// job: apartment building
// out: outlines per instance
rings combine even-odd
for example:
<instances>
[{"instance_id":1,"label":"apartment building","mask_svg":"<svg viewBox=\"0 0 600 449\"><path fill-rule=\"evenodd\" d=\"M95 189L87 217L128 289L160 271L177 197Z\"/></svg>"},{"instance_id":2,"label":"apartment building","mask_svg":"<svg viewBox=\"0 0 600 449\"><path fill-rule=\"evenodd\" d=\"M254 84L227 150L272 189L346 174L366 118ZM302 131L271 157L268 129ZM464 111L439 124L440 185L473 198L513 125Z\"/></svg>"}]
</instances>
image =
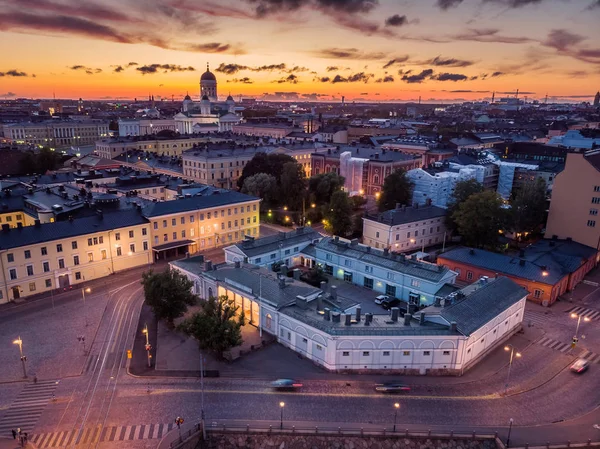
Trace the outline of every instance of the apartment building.
<instances>
[{"instance_id":1,"label":"apartment building","mask_svg":"<svg viewBox=\"0 0 600 449\"><path fill-rule=\"evenodd\" d=\"M109 136L109 122L103 120L92 119L83 121L72 121L52 120L36 123L26 122L4 125L4 131L5 137L17 143L55 148L86 145L94 144L98 139Z\"/></svg>"},{"instance_id":2,"label":"apartment building","mask_svg":"<svg viewBox=\"0 0 600 449\"><path fill-rule=\"evenodd\" d=\"M259 207L260 199L234 191L229 191L205 196L198 196L171 201L151 204L144 209L144 215L150 223L151 242L156 260L173 256L179 254L194 253L207 249L234 243L242 239L247 235L258 237L259 233Z\"/></svg>"},{"instance_id":3,"label":"apartment building","mask_svg":"<svg viewBox=\"0 0 600 449\"><path fill-rule=\"evenodd\" d=\"M443 243L446 233L445 220L446 210L432 205L429 203L421 207L416 202L412 207L398 204L396 208L379 214L368 215L363 218L363 243L376 248L387 248L391 251L404 252L416 250Z\"/></svg>"},{"instance_id":4,"label":"apartment building","mask_svg":"<svg viewBox=\"0 0 600 449\"><path fill-rule=\"evenodd\" d=\"M185 135L174 138L163 138L155 137L151 138L137 137L133 136L105 139L100 140L96 142L95 151L99 156L108 159L113 159L124 153L137 150L167 156L181 156L182 152L209 141L206 136ZM219 141L219 139L213 137L212 142Z\"/></svg>"},{"instance_id":5,"label":"apartment building","mask_svg":"<svg viewBox=\"0 0 600 449\"><path fill-rule=\"evenodd\" d=\"M118 122L119 132L119 136L123 137L130 136L137 136L152 135L164 130L174 131L178 130L174 119L120 119Z\"/></svg>"},{"instance_id":6,"label":"apartment building","mask_svg":"<svg viewBox=\"0 0 600 449\"><path fill-rule=\"evenodd\" d=\"M98 213L97 215L68 221L42 224L37 219L33 226L11 229L8 224L3 224L0 234L0 265L2 273L0 292L0 303L49 291L55 289L69 289L75 285L123 270L152 263L149 224L139 211L131 209L109 214Z\"/></svg>"}]
</instances>

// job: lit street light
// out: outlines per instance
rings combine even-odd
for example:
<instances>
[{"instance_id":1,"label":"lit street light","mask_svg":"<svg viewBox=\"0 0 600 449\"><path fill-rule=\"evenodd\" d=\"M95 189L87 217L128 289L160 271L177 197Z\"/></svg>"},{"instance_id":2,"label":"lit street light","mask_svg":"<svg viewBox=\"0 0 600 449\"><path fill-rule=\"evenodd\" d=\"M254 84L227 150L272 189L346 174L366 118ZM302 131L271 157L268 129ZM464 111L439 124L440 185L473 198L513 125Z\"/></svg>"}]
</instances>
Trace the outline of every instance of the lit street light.
<instances>
[{"instance_id":1,"label":"lit street light","mask_svg":"<svg viewBox=\"0 0 600 449\"><path fill-rule=\"evenodd\" d=\"M509 344L504 347L505 352L506 351L510 351L510 359L508 369L507 377L505 385L505 395L506 393L508 388L511 370L512 365L514 356L518 358L522 357L521 356L521 353L517 352L515 354L515 347Z\"/></svg>"},{"instance_id":2,"label":"lit street light","mask_svg":"<svg viewBox=\"0 0 600 449\"><path fill-rule=\"evenodd\" d=\"M574 313L572 313L570 318L577 318L577 324L575 334L573 338L572 345L573 349L578 341L578 332L580 325L582 317L582 315ZM589 322L590 318L586 317L583 317L584 322Z\"/></svg>"},{"instance_id":3,"label":"lit street light","mask_svg":"<svg viewBox=\"0 0 600 449\"><path fill-rule=\"evenodd\" d=\"M509 423L509 429L506 444L506 448L508 449L510 446L510 440L511 432L512 428L513 420L514 419L510 418Z\"/></svg>"},{"instance_id":4,"label":"lit street light","mask_svg":"<svg viewBox=\"0 0 600 449\"><path fill-rule=\"evenodd\" d=\"M283 429L283 412L285 404L284 402L281 402L279 403L281 411L280 420L280 429Z\"/></svg>"},{"instance_id":5,"label":"lit street light","mask_svg":"<svg viewBox=\"0 0 600 449\"><path fill-rule=\"evenodd\" d=\"M147 352L147 359L149 369L151 366L151 346L149 343L149 336L148 327L146 323L145 326L143 330L142 331L143 335L144 333L146 338L146 343L145 348Z\"/></svg>"},{"instance_id":6,"label":"lit street light","mask_svg":"<svg viewBox=\"0 0 600 449\"><path fill-rule=\"evenodd\" d=\"M84 305L85 327L86 326L87 328L88 324L88 321L86 303L86 299L85 295L86 291L88 293L92 292L90 288L82 288L81 290L82 294L82 298Z\"/></svg>"},{"instance_id":7,"label":"lit street light","mask_svg":"<svg viewBox=\"0 0 600 449\"><path fill-rule=\"evenodd\" d=\"M399 403L395 403L394 406L395 410L394 417L394 422L393 431L396 432L397 415L400 405Z\"/></svg>"},{"instance_id":8,"label":"lit street light","mask_svg":"<svg viewBox=\"0 0 600 449\"><path fill-rule=\"evenodd\" d=\"M18 339L13 341L13 344L19 345L20 357L22 363L24 378L27 378L26 366L25 364L26 360L26 356L23 355L23 351L22 346L23 343L21 338L19 335Z\"/></svg>"}]
</instances>

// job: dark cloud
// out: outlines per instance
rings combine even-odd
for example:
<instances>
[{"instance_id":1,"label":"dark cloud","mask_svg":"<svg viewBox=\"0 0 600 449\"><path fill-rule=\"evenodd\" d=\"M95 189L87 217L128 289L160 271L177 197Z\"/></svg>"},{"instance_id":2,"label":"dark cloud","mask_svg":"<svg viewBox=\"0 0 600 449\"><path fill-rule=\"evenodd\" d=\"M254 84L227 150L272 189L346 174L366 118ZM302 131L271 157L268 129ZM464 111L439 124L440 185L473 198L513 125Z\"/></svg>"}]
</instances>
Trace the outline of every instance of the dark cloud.
<instances>
[{"instance_id":1,"label":"dark cloud","mask_svg":"<svg viewBox=\"0 0 600 449\"><path fill-rule=\"evenodd\" d=\"M399 57L388 61L383 67L383 69L389 68L395 64L406 62L409 58L409 56L408 55L404 55L406 56Z\"/></svg>"},{"instance_id":2,"label":"dark cloud","mask_svg":"<svg viewBox=\"0 0 600 449\"><path fill-rule=\"evenodd\" d=\"M17 7L25 7L29 10L35 10L42 11L70 16L74 15L94 20L106 20L116 22L130 22L131 18L123 13L118 12L116 8L107 8L87 1L83 2L78 2L75 8L71 5L44 0L4 0L5 3L12 4Z\"/></svg>"},{"instance_id":3,"label":"dark cloud","mask_svg":"<svg viewBox=\"0 0 600 449\"><path fill-rule=\"evenodd\" d=\"M484 90L442 90L443 92L458 93L490 93L490 91Z\"/></svg>"},{"instance_id":4,"label":"dark cloud","mask_svg":"<svg viewBox=\"0 0 600 449\"><path fill-rule=\"evenodd\" d=\"M402 78L402 80L408 83L421 83L427 79L431 78L433 74L433 70L431 69L424 69L426 70L422 70L419 74L411 75L405 74Z\"/></svg>"},{"instance_id":5,"label":"dark cloud","mask_svg":"<svg viewBox=\"0 0 600 449\"><path fill-rule=\"evenodd\" d=\"M17 96L16 93L10 91L2 94L0 94L0 97L9 98L13 98Z\"/></svg>"},{"instance_id":6,"label":"dark cloud","mask_svg":"<svg viewBox=\"0 0 600 449\"><path fill-rule=\"evenodd\" d=\"M438 56L425 62L427 64L436 66L457 67L465 67L473 65L474 63L473 61L457 59L455 58L445 58Z\"/></svg>"},{"instance_id":7,"label":"dark cloud","mask_svg":"<svg viewBox=\"0 0 600 449\"><path fill-rule=\"evenodd\" d=\"M452 38L456 40L481 42L494 43L519 44L532 42L535 40L527 37L519 37L505 36L498 34L501 30L497 29L467 29L466 32L452 36Z\"/></svg>"},{"instance_id":8,"label":"dark cloud","mask_svg":"<svg viewBox=\"0 0 600 449\"><path fill-rule=\"evenodd\" d=\"M128 67L140 65L136 62L129 62L127 65Z\"/></svg>"},{"instance_id":9,"label":"dark cloud","mask_svg":"<svg viewBox=\"0 0 600 449\"><path fill-rule=\"evenodd\" d=\"M483 0L484 3L493 3L498 4L502 6L513 8L518 8L526 6L535 4L539 4L547 0Z\"/></svg>"},{"instance_id":10,"label":"dark cloud","mask_svg":"<svg viewBox=\"0 0 600 449\"><path fill-rule=\"evenodd\" d=\"M331 81L332 84L341 83L347 83L362 82L366 83L375 76L373 74L362 72L351 74L351 75L347 77L343 77L340 75L336 75Z\"/></svg>"},{"instance_id":11,"label":"dark cloud","mask_svg":"<svg viewBox=\"0 0 600 449\"><path fill-rule=\"evenodd\" d=\"M401 69L398 71L398 75L408 75L412 73L413 71L412 69L406 70Z\"/></svg>"},{"instance_id":12,"label":"dark cloud","mask_svg":"<svg viewBox=\"0 0 600 449\"><path fill-rule=\"evenodd\" d=\"M500 71L495 71L497 72L494 72L489 76L493 77L497 77L505 75L505 73Z\"/></svg>"},{"instance_id":13,"label":"dark cloud","mask_svg":"<svg viewBox=\"0 0 600 449\"><path fill-rule=\"evenodd\" d=\"M253 82L250 78L246 77L242 77L244 78L235 78L231 80L227 80L227 82L247 84L253 84Z\"/></svg>"},{"instance_id":14,"label":"dark cloud","mask_svg":"<svg viewBox=\"0 0 600 449\"><path fill-rule=\"evenodd\" d=\"M144 65L136 68L136 70L140 72L145 75L146 74L152 74L157 73L162 70L164 74L165 73L172 72L176 72L195 71L195 68L190 66L186 67L178 65L170 64L152 64L148 65Z\"/></svg>"},{"instance_id":15,"label":"dark cloud","mask_svg":"<svg viewBox=\"0 0 600 449\"><path fill-rule=\"evenodd\" d=\"M431 78L440 81L455 81L453 82L462 81L466 81L469 77L462 74L448 73L441 73Z\"/></svg>"},{"instance_id":16,"label":"dark cloud","mask_svg":"<svg viewBox=\"0 0 600 449\"><path fill-rule=\"evenodd\" d=\"M408 19L407 19L406 15L405 15L394 14L394 15L389 17L385 20L385 24L386 26L399 27L404 25L408 23Z\"/></svg>"},{"instance_id":17,"label":"dark cloud","mask_svg":"<svg viewBox=\"0 0 600 449\"><path fill-rule=\"evenodd\" d=\"M326 69L327 72L336 71L340 70L339 69L339 67L335 66L328 66Z\"/></svg>"},{"instance_id":18,"label":"dark cloud","mask_svg":"<svg viewBox=\"0 0 600 449\"><path fill-rule=\"evenodd\" d=\"M297 84L299 81L297 76L293 74L291 74L286 77L282 78L281 79L272 81L272 82L281 84L284 83Z\"/></svg>"},{"instance_id":19,"label":"dark cloud","mask_svg":"<svg viewBox=\"0 0 600 449\"><path fill-rule=\"evenodd\" d=\"M445 10L456 7L461 4L464 0L437 0L436 4L440 9Z\"/></svg>"},{"instance_id":20,"label":"dark cloud","mask_svg":"<svg viewBox=\"0 0 600 449\"><path fill-rule=\"evenodd\" d=\"M387 75L382 78L377 79L376 82L377 83L388 83L396 81L392 75Z\"/></svg>"},{"instance_id":21,"label":"dark cloud","mask_svg":"<svg viewBox=\"0 0 600 449\"><path fill-rule=\"evenodd\" d=\"M582 36L563 29L555 29L550 31L547 38L543 43L543 45L553 48L559 51L565 51L574 46L582 42L586 38Z\"/></svg>"},{"instance_id":22,"label":"dark cloud","mask_svg":"<svg viewBox=\"0 0 600 449\"><path fill-rule=\"evenodd\" d=\"M72 65L74 66L70 66L69 69L77 71L78 70L89 70L86 66L80 65Z\"/></svg>"},{"instance_id":23,"label":"dark cloud","mask_svg":"<svg viewBox=\"0 0 600 449\"><path fill-rule=\"evenodd\" d=\"M279 63L281 64L262 65L264 66L254 67L249 67L249 69L256 72L269 71L282 71L286 70L286 64L284 63Z\"/></svg>"},{"instance_id":24,"label":"dark cloud","mask_svg":"<svg viewBox=\"0 0 600 449\"><path fill-rule=\"evenodd\" d=\"M378 60L385 59L389 57L386 53L381 52L367 53L361 51L355 48L326 48L313 52L317 57L335 59L345 59L368 60Z\"/></svg>"},{"instance_id":25,"label":"dark cloud","mask_svg":"<svg viewBox=\"0 0 600 449\"><path fill-rule=\"evenodd\" d=\"M186 48L190 51L200 52L205 53L222 53L229 52L232 48L230 44L226 44L215 42L209 42L211 43L197 44L191 44Z\"/></svg>"},{"instance_id":26,"label":"dark cloud","mask_svg":"<svg viewBox=\"0 0 600 449\"><path fill-rule=\"evenodd\" d=\"M306 72L310 71L310 69L302 66L295 66L288 70L289 73L298 72Z\"/></svg>"},{"instance_id":27,"label":"dark cloud","mask_svg":"<svg viewBox=\"0 0 600 449\"><path fill-rule=\"evenodd\" d=\"M5 72L0 72L0 77L28 77L29 75L25 72L20 71L15 69L12 69ZM32 75L33 78L36 75Z\"/></svg>"},{"instance_id":28,"label":"dark cloud","mask_svg":"<svg viewBox=\"0 0 600 449\"><path fill-rule=\"evenodd\" d=\"M327 76L322 77L318 78L318 81L325 83L330 82L331 80L331 78Z\"/></svg>"},{"instance_id":29,"label":"dark cloud","mask_svg":"<svg viewBox=\"0 0 600 449\"><path fill-rule=\"evenodd\" d=\"M113 72L117 73L121 73L122 72L126 69L120 65L119 65L114 68Z\"/></svg>"},{"instance_id":30,"label":"dark cloud","mask_svg":"<svg viewBox=\"0 0 600 449\"><path fill-rule=\"evenodd\" d=\"M227 64L221 63L215 70L215 71L229 75L234 74L242 70L246 70L250 67L244 65L234 64Z\"/></svg>"},{"instance_id":31,"label":"dark cloud","mask_svg":"<svg viewBox=\"0 0 600 449\"><path fill-rule=\"evenodd\" d=\"M245 0L255 7L256 16L260 17L264 17L268 15L295 11L304 8L310 8L319 10L332 15L339 14L346 14L367 13L378 6L379 0Z\"/></svg>"},{"instance_id":32,"label":"dark cloud","mask_svg":"<svg viewBox=\"0 0 600 449\"><path fill-rule=\"evenodd\" d=\"M91 75L95 74L103 72L102 71L102 69L98 68L94 69L86 66L80 65L74 65L69 67L70 70L79 71L84 71L86 74Z\"/></svg>"},{"instance_id":33,"label":"dark cloud","mask_svg":"<svg viewBox=\"0 0 600 449\"><path fill-rule=\"evenodd\" d=\"M587 8L588 10L592 10L598 8L600 9L600 0L593 0L593 1Z\"/></svg>"}]
</instances>

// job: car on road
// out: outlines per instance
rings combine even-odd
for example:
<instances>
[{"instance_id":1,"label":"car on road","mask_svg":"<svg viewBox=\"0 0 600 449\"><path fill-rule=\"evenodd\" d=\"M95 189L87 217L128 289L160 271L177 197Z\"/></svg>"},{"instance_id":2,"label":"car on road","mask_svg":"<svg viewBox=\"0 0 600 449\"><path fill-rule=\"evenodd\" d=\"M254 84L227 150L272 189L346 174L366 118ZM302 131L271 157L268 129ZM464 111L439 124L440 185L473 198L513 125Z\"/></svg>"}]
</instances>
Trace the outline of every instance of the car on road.
<instances>
[{"instance_id":1,"label":"car on road","mask_svg":"<svg viewBox=\"0 0 600 449\"><path fill-rule=\"evenodd\" d=\"M410 392L410 387L404 384L396 382L388 382L384 383L375 385L375 391L383 393L399 393Z\"/></svg>"},{"instance_id":2,"label":"car on road","mask_svg":"<svg viewBox=\"0 0 600 449\"><path fill-rule=\"evenodd\" d=\"M389 298L387 299L382 301L381 305L385 310L389 310L393 307L396 307L401 304L401 301L397 298Z\"/></svg>"},{"instance_id":3,"label":"car on road","mask_svg":"<svg viewBox=\"0 0 600 449\"><path fill-rule=\"evenodd\" d=\"M380 295L376 297L374 301L376 305L381 305L383 301L386 301L390 299L389 296L385 295Z\"/></svg>"},{"instance_id":4,"label":"car on road","mask_svg":"<svg viewBox=\"0 0 600 449\"><path fill-rule=\"evenodd\" d=\"M572 364L570 368L570 370L576 373L582 373L586 371L589 368L590 364L589 360L583 359L584 358L580 358Z\"/></svg>"},{"instance_id":5,"label":"car on road","mask_svg":"<svg viewBox=\"0 0 600 449\"><path fill-rule=\"evenodd\" d=\"M277 379L271 383L271 388L278 390L295 390L300 388L304 385L300 381L292 379Z\"/></svg>"}]
</instances>

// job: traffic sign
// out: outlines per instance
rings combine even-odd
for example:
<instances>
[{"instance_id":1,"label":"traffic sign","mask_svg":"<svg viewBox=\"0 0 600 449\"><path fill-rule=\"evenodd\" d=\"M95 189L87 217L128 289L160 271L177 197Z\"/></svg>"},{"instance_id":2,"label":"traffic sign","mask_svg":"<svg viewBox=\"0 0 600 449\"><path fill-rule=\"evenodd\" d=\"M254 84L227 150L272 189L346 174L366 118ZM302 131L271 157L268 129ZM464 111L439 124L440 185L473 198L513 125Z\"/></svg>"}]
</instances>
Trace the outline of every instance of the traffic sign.
<instances>
[{"instance_id":1,"label":"traffic sign","mask_svg":"<svg viewBox=\"0 0 600 449\"><path fill-rule=\"evenodd\" d=\"M132 359L132 352L131 350L127 350L127 357L128 359Z\"/></svg>"}]
</instances>

